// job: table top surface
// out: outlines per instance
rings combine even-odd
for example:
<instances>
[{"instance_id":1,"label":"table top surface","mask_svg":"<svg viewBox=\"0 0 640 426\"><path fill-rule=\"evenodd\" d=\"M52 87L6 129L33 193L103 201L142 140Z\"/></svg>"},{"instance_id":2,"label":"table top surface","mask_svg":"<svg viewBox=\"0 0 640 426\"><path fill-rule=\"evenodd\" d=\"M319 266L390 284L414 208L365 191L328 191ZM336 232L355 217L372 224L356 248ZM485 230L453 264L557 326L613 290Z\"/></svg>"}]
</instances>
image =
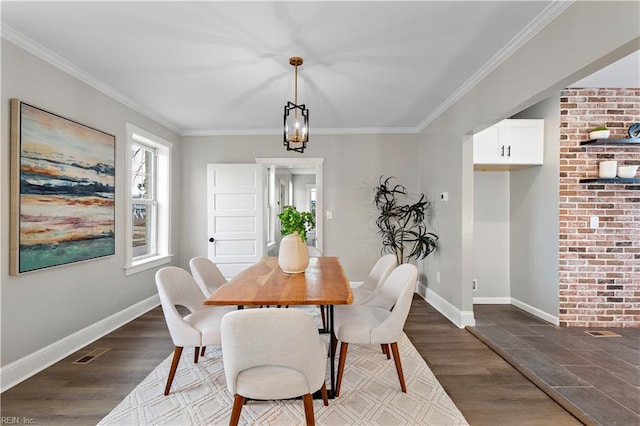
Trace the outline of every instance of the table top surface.
<instances>
[{"instance_id":1,"label":"table top surface","mask_svg":"<svg viewBox=\"0 0 640 426\"><path fill-rule=\"evenodd\" d=\"M309 265L304 273L291 274L283 272L279 266L277 257L263 257L260 261L241 272L214 291L204 303L206 305L244 305L248 306L271 305L325 305L348 304L352 303L353 297L349 282L337 257L310 257Z\"/></svg>"}]
</instances>

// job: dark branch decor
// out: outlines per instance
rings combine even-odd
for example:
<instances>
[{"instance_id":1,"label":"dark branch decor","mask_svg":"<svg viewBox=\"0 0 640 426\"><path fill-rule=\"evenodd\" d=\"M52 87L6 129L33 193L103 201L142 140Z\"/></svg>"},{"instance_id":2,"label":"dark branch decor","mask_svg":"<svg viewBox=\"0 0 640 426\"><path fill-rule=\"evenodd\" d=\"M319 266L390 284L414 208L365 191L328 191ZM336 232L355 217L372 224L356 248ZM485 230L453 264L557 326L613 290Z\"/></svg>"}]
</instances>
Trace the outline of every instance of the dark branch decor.
<instances>
[{"instance_id":1,"label":"dark branch decor","mask_svg":"<svg viewBox=\"0 0 640 426\"><path fill-rule=\"evenodd\" d=\"M408 201L408 194L405 186L397 184L392 186L391 181L395 177L388 177L380 176L379 185L375 187L374 204L379 211L379 215L376 221L378 233L382 238L382 252L395 254L399 264L406 263L412 259L420 260L425 258L437 249L438 236L431 232L428 232L424 223L426 215L432 205L423 193L417 202L401 204Z\"/></svg>"}]
</instances>

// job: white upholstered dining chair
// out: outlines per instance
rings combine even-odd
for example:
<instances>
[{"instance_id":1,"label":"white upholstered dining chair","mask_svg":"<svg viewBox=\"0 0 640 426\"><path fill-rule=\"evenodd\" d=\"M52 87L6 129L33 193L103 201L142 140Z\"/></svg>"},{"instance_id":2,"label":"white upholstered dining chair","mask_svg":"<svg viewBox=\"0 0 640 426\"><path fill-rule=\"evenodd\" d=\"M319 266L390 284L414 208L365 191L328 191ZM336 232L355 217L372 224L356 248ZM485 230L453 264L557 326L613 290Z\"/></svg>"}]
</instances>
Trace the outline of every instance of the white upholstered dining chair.
<instances>
[{"instance_id":1,"label":"white upholstered dining chair","mask_svg":"<svg viewBox=\"0 0 640 426\"><path fill-rule=\"evenodd\" d=\"M364 304L371 300L378 291L390 273L397 265L396 255L390 254L386 254L378 259L378 260L374 265L365 281L361 284L352 288L353 298L353 304Z\"/></svg>"},{"instance_id":2,"label":"white upholstered dining chair","mask_svg":"<svg viewBox=\"0 0 640 426\"><path fill-rule=\"evenodd\" d=\"M318 257L322 256L322 251L314 246L307 246L309 256L312 257Z\"/></svg>"},{"instance_id":3,"label":"white upholstered dining chair","mask_svg":"<svg viewBox=\"0 0 640 426\"><path fill-rule=\"evenodd\" d=\"M341 342L335 396L339 396L348 347L349 343L360 344L372 344L381 345L384 353L389 357L389 344L392 351L398 376L402 391L406 393L406 387L397 343L403 334L403 327L409 312L417 280L417 268L411 264L402 264L395 268L387 278L375 298L381 305L389 301L390 305L384 307L370 304L358 305L339 305L334 308L334 321L335 339Z\"/></svg>"},{"instance_id":4,"label":"white upholstered dining chair","mask_svg":"<svg viewBox=\"0 0 640 426\"><path fill-rule=\"evenodd\" d=\"M213 291L223 284L227 282L227 281L215 263L206 257L198 256L191 259L189 263L191 273L196 282L205 296L205 297L209 297Z\"/></svg>"},{"instance_id":5,"label":"white upholstered dining chair","mask_svg":"<svg viewBox=\"0 0 640 426\"><path fill-rule=\"evenodd\" d=\"M264 400L289 399L302 396L304 405L307 426L315 423L312 394L320 389L325 406L329 404L325 381L325 376L327 361L325 344L321 339L312 317L303 310L292 309L260 308L234 311L224 316L221 326L223 360L227 387L234 396L234 403L229 425L237 425L245 399Z\"/></svg>"},{"instance_id":6,"label":"white upholstered dining chair","mask_svg":"<svg viewBox=\"0 0 640 426\"><path fill-rule=\"evenodd\" d=\"M184 347L194 347L194 363L198 362L200 347L203 353L206 346L221 344L220 325L223 316L230 311L234 311L236 307L207 307L203 305L205 298L194 279L186 270L172 266L162 268L156 272L155 278L163 312L173 342L175 346L173 359L165 389L164 396L169 393ZM182 306L189 310L189 314L183 317L177 310L176 306Z\"/></svg>"}]
</instances>

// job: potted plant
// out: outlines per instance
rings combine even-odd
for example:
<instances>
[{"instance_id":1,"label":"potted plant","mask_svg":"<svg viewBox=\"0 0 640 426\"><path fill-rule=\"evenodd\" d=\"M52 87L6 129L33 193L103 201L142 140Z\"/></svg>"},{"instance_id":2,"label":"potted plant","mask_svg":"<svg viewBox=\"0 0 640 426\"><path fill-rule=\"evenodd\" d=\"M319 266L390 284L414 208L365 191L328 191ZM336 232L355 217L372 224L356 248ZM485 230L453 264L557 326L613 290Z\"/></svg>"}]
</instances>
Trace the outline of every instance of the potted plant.
<instances>
[{"instance_id":1,"label":"potted plant","mask_svg":"<svg viewBox=\"0 0 640 426\"><path fill-rule=\"evenodd\" d=\"M594 128L591 130L589 135L590 139L604 139L609 138L610 134L610 130L605 126L603 125Z\"/></svg>"},{"instance_id":2,"label":"potted plant","mask_svg":"<svg viewBox=\"0 0 640 426\"><path fill-rule=\"evenodd\" d=\"M315 227L315 218L310 212L298 211L295 206L284 206L282 211L278 216L281 222L281 234L284 236L281 241L279 250L278 261L281 268L284 272L291 273L300 273L304 271L308 265L309 259L308 250L306 246L306 233Z\"/></svg>"},{"instance_id":3,"label":"potted plant","mask_svg":"<svg viewBox=\"0 0 640 426\"><path fill-rule=\"evenodd\" d=\"M408 195L406 187L399 185L392 185L391 180L395 177L388 177L380 176L379 185L375 187L374 204L380 213L376 221L379 234L382 238L382 252L395 254L398 264L406 263L412 259L423 259L436 250L438 237L433 232L428 232L424 223L426 215L430 208L430 204L425 195L421 194L419 200L413 203L408 202Z\"/></svg>"},{"instance_id":4,"label":"potted plant","mask_svg":"<svg viewBox=\"0 0 640 426\"><path fill-rule=\"evenodd\" d=\"M297 232L303 242L306 242L306 233L315 227L315 218L310 212L302 211L298 211L296 207L288 205L283 208L282 213L278 214L278 217L281 221L281 235L285 236Z\"/></svg>"}]
</instances>

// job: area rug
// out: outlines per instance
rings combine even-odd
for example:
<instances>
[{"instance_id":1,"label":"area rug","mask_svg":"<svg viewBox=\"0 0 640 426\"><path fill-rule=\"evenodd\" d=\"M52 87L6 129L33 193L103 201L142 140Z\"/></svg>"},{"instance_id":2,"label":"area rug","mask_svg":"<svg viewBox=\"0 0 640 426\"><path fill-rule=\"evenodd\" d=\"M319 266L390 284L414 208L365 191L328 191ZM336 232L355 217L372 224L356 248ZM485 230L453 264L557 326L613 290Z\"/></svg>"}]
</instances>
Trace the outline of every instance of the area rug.
<instances>
[{"instance_id":1,"label":"area rug","mask_svg":"<svg viewBox=\"0 0 640 426\"><path fill-rule=\"evenodd\" d=\"M467 425L466 421L444 390L406 335L398 342L408 393L401 392L393 359L389 360L382 353L379 345L362 345L350 344L348 353L340 396L329 401L329 406L325 407L321 400L314 400L315 419L317 425ZM197 365L193 363L193 350L184 350L169 396L163 395L172 355L165 360L151 373L110 413L98 425L228 425L234 396L227 391L220 347L209 347ZM301 400L281 401L249 401L243 408L240 421L241 425L292 425L305 424L304 410ZM331 381L327 378L328 387Z\"/></svg>"}]
</instances>

